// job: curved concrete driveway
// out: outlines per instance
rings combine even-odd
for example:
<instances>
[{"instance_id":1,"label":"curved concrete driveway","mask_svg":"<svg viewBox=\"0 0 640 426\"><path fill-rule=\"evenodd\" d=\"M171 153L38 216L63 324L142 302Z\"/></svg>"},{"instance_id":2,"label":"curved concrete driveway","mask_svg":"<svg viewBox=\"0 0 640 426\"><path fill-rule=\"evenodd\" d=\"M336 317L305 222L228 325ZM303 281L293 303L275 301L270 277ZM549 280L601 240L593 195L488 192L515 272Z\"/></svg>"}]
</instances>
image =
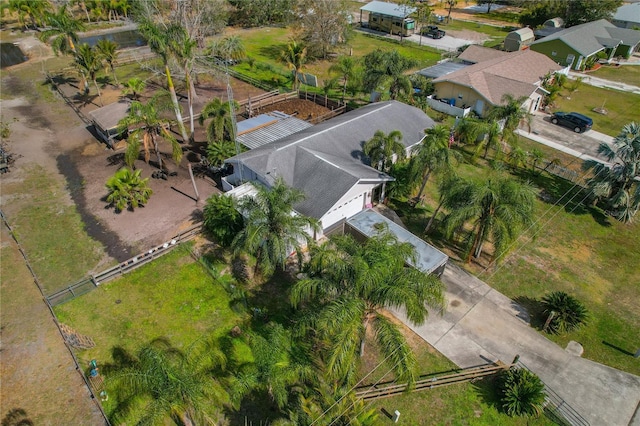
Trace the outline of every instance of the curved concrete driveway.
<instances>
[{"instance_id":1,"label":"curved concrete driveway","mask_svg":"<svg viewBox=\"0 0 640 426\"><path fill-rule=\"evenodd\" d=\"M480 280L450 262L441 278L446 285L447 309L443 316L432 314L423 326L411 325L402 311L394 311L395 315L419 335L460 367L469 367L498 360L508 363L518 354L523 364L535 373L567 403L592 425L640 425L640 412L634 416L640 402L640 377L617 370L573 355L549 340L529 326L527 312L518 305Z\"/></svg>"}]
</instances>

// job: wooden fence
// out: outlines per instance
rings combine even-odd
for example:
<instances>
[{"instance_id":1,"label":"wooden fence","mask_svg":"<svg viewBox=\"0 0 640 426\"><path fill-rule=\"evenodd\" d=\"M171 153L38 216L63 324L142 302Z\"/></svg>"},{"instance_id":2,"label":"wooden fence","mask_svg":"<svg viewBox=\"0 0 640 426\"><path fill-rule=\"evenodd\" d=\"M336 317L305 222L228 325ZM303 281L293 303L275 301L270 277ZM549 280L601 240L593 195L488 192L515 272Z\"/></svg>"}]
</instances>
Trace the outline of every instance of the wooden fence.
<instances>
[{"instance_id":1,"label":"wooden fence","mask_svg":"<svg viewBox=\"0 0 640 426\"><path fill-rule=\"evenodd\" d=\"M184 242L191 240L201 232L203 224L199 223L180 233L168 241L121 263L66 287L50 295L46 296L47 301L51 306L55 306L71 300L92 290L101 284L114 278L116 278L138 268L167 253L177 246Z\"/></svg>"}]
</instances>

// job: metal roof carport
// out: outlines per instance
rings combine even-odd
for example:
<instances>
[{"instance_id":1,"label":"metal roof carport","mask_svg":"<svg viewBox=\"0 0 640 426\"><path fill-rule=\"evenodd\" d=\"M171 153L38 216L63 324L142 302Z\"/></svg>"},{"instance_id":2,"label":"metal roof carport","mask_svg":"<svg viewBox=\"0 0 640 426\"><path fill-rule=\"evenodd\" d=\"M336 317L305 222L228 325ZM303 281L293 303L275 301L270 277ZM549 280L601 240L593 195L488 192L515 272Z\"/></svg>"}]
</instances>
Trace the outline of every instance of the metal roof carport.
<instances>
[{"instance_id":1,"label":"metal roof carport","mask_svg":"<svg viewBox=\"0 0 640 426\"><path fill-rule=\"evenodd\" d=\"M415 265L410 262L408 264L423 272L433 274L439 276L443 273L448 260L448 256L404 228L371 209L367 209L346 220L347 228L357 232L363 236L369 238L377 234L381 224L386 224L390 232L397 237L399 242L407 242L414 246L417 254L417 261Z\"/></svg>"}]
</instances>

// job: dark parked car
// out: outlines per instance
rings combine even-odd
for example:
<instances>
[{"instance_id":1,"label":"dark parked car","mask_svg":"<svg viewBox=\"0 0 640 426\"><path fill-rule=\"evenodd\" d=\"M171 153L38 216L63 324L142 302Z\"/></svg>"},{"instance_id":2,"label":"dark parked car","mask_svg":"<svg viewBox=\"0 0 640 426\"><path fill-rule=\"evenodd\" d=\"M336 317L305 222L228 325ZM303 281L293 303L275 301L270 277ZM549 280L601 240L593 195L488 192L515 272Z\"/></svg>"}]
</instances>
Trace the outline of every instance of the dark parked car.
<instances>
[{"instance_id":1,"label":"dark parked car","mask_svg":"<svg viewBox=\"0 0 640 426\"><path fill-rule=\"evenodd\" d=\"M566 112L555 112L551 118L551 122L565 127L573 129L576 133L580 133L585 131L591 129L593 123L592 119L584 115L574 112L564 113Z\"/></svg>"},{"instance_id":2,"label":"dark parked car","mask_svg":"<svg viewBox=\"0 0 640 426\"><path fill-rule=\"evenodd\" d=\"M446 34L444 30L441 30L436 26L429 25L428 27L422 30L423 35L436 39L444 38L445 34Z\"/></svg>"}]
</instances>

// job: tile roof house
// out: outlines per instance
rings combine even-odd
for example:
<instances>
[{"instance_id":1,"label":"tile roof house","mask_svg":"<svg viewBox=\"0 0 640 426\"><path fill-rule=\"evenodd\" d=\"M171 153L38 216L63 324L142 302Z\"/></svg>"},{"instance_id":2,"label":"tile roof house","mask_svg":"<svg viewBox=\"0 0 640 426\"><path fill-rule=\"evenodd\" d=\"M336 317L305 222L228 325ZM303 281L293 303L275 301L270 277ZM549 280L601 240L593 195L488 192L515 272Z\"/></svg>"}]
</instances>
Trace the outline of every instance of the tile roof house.
<instances>
[{"instance_id":1,"label":"tile roof house","mask_svg":"<svg viewBox=\"0 0 640 426\"><path fill-rule=\"evenodd\" d=\"M403 135L402 141L408 152L425 137L424 130L436 124L420 109L395 101L388 101L368 105L341 115L330 120L227 159L226 163L233 166L233 173L223 179L223 189L236 196L247 191L245 181L258 182L269 186L278 178L283 178L286 184L303 191L307 198L294 207L298 213L319 219L323 232L317 238L384 197L386 182L393 181L392 177L373 168L362 152L363 144L371 138L377 130L387 133L398 129Z\"/></svg>"},{"instance_id":2,"label":"tile roof house","mask_svg":"<svg viewBox=\"0 0 640 426\"><path fill-rule=\"evenodd\" d=\"M628 57L637 49L640 42L640 32L630 29L620 28L602 19L567 28L535 41L531 45L529 49L542 53L563 66L570 66L574 69L579 70L583 69L589 60L597 59L599 54L610 60L616 56Z\"/></svg>"},{"instance_id":3,"label":"tile roof house","mask_svg":"<svg viewBox=\"0 0 640 426\"><path fill-rule=\"evenodd\" d=\"M541 84L544 77L550 73L562 72L563 68L542 54L528 50L513 52L501 52L478 46L472 45L460 55L463 60L477 62L472 65L433 80L435 90L434 94L437 98L446 100L449 104L458 107L467 108L471 107L479 116L484 116L490 107L502 104L504 96L508 94L516 98L527 97L524 107L530 112L536 111L544 94Z\"/></svg>"},{"instance_id":4,"label":"tile roof house","mask_svg":"<svg viewBox=\"0 0 640 426\"><path fill-rule=\"evenodd\" d=\"M628 3L623 5L618 8L613 17L611 22L616 26L622 28L632 29L636 28L640 28L640 2L633 3Z\"/></svg>"}]
</instances>

